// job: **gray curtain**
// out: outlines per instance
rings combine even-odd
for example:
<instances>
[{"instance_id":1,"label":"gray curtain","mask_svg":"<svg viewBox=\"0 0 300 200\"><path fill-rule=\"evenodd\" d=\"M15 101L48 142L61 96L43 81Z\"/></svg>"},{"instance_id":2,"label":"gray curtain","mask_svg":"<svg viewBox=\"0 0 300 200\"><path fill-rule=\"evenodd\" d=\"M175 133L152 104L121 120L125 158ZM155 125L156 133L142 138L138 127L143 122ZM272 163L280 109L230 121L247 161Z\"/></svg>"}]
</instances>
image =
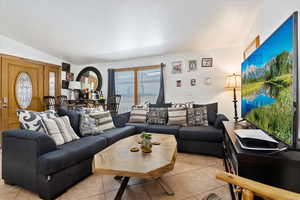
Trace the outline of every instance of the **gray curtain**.
<instances>
[{"instance_id":1,"label":"gray curtain","mask_svg":"<svg viewBox=\"0 0 300 200\"><path fill-rule=\"evenodd\" d=\"M115 94L115 69L108 69L108 85L107 100L108 100L110 96L116 95Z\"/></svg>"},{"instance_id":2,"label":"gray curtain","mask_svg":"<svg viewBox=\"0 0 300 200\"><path fill-rule=\"evenodd\" d=\"M161 63L161 67L160 82L160 87L159 94L157 99L156 104L164 104L165 102L165 98L164 83L164 77L163 73L165 65L164 63Z\"/></svg>"}]
</instances>

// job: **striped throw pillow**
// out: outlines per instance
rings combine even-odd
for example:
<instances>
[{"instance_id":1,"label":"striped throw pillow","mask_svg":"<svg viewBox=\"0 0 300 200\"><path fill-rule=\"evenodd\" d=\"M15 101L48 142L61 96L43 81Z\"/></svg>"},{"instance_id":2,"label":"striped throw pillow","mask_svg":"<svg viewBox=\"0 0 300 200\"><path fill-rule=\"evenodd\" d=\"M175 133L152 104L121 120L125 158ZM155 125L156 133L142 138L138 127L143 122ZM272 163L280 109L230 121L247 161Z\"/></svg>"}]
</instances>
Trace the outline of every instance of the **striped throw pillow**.
<instances>
[{"instance_id":1,"label":"striped throw pillow","mask_svg":"<svg viewBox=\"0 0 300 200\"><path fill-rule=\"evenodd\" d=\"M97 121L97 126L99 131L104 131L110 129L115 128L111 115L109 111L103 111L105 112L101 112L93 113L89 114L89 116L96 119Z\"/></svg>"},{"instance_id":2,"label":"striped throw pillow","mask_svg":"<svg viewBox=\"0 0 300 200\"><path fill-rule=\"evenodd\" d=\"M130 118L129 122L132 123L145 123L147 118L147 116L148 108L144 106L134 106L133 105L132 110L130 113Z\"/></svg>"},{"instance_id":3,"label":"striped throw pillow","mask_svg":"<svg viewBox=\"0 0 300 200\"><path fill-rule=\"evenodd\" d=\"M168 125L177 125L186 126L187 124L187 111L185 107L179 107L175 108L168 108Z\"/></svg>"}]
</instances>

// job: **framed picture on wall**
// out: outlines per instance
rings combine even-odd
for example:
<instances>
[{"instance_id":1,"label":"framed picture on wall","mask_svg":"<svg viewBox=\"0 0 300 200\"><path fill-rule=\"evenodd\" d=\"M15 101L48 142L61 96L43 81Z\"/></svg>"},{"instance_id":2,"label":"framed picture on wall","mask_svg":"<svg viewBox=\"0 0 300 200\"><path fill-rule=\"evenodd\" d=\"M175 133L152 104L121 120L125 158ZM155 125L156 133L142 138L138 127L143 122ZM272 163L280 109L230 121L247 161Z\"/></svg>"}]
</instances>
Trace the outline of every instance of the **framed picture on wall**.
<instances>
[{"instance_id":1,"label":"framed picture on wall","mask_svg":"<svg viewBox=\"0 0 300 200\"><path fill-rule=\"evenodd\" d=\"M213 65L213 58L202 58L202 67L212 67Z\"/></svg>"},{"instance_id":2,"label":"framed picture on wall","mask_svg":"<svg viewBox=\"0 0 300 200\"><path fill-rule=\"evenodd\" d=\"M176 61L172 62L172 74L175 74L182 73L182 61Z\"/></svg>"},{"instance_id":3,"label":"framed picture on wall","mask_svg":"<svg viewBox=\"0 0 300 200\"><path fill-rule=\"evenodd\" d=\"M66 80L69 81L74 81L74 73L71 73L67 72L66 75Z\"/></svg>"},{"instance_id":4,"label":"framed picture on wall","mask_svg":"<svg viewBox=\"0 0 300 200\"><path fill-rule=\"evenodd\" d=\"M191 86L196 86L196 79L191 79L190 82Z\"/></svg>"},{"instance_id":5,"label":"framed picture on wall","mask_svg":"<svg viewBox=\"0 0 300 200\"><path fill-rule=\"evenodd\" d=\"M193 71L197 71L197 60L189 60L188 63L188 70L189 72Z\"/></svg>"}]
</instances>

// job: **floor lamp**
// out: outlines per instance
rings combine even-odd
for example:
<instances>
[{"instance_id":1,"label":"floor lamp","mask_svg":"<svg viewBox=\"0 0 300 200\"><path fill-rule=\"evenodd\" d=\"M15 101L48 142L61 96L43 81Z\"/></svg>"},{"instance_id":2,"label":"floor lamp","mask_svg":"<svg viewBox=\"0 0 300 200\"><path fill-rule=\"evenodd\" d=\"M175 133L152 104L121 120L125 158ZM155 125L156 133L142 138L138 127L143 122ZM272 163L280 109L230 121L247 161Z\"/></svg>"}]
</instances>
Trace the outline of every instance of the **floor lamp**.
<instances>
[{"instance_id":1,"label":"floor lamp","mask_svg":"<svg viewBox=\"0 0 300 200\"><path fill-rule=\"evenodd\" d=\"M240 89L241 85L241 76L237 74L233 73L235 74L230 75L226 77L226 83L225 88L228 89L233 90L233 93L234 97L233 95L234 111L234 119L237 123L238 119L237 108L237 103L238 101L236 97L236 90L239 89Z\"/></svg>"}]
</instances>

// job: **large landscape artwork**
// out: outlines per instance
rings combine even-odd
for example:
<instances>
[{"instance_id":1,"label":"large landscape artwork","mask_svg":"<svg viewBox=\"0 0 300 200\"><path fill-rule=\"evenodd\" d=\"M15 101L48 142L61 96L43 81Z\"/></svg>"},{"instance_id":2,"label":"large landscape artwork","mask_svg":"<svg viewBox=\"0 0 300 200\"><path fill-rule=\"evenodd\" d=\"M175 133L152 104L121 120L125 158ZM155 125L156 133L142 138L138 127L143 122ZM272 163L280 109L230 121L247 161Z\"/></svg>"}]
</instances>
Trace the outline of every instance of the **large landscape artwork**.
<instances>
[{"instance_id":1,"label":"large landscape artwork","mask_svg":"<svg viewBox=\"0 0 300 200\"><path fill-rule=\"evenodd\" d=\"M265 42L250 56L242 63L242 117L253 123L253 124L278 138L288 144L292 144L293 130L293 114L292 109L293 99L292 86L293 64L294 59L293 46L293 18L291 17Z\"/></svg>"}]
</instances>

